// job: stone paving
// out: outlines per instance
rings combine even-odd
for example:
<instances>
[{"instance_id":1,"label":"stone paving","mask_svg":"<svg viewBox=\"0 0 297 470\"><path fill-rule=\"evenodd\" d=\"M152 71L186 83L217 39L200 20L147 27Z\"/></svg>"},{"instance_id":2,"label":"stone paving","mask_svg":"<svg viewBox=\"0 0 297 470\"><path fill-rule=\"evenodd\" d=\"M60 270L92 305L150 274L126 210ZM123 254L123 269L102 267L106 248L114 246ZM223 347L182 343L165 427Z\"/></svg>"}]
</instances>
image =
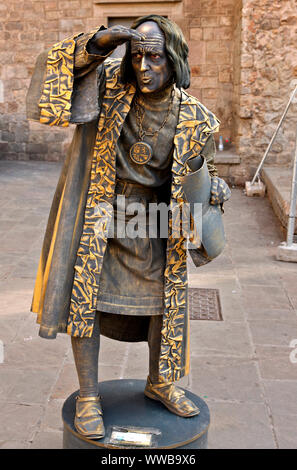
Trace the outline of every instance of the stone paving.
<instances>
[{"instance_id":1,"label":"stone paving","mask_svg":"<svg viewBox=\"0 0 297 470\"><path fill-rule=\"evenodd\" d=\"M277 261L275 257L276 247L285 237L267 199L247 198L240 189L234 189L231 200L226 204L224 218L228 243L224 253L211 263L198 269L190 264L189 286L219 288L223 314L223 322L191 320L191 374L180 383L205 399L211 411L211 423L209 431L209 449L297 448L297 364L292 341L297 338L297 264ZM54 341L39 338L34 314L30 312L32 292L44 232L52 197L61 167L58 163L1 161L0 166L1 195L0 200L0 292L1 298L0 321L0 339L4 347L4 359L0 366L0 448L62 448L61 408L66 397L78 388L78 384L68 335L61 335ZM128 344L102 338L100 358L100 381L118 378L146 378L148 359L147 344Z\"/></svg>"}]
</instances>

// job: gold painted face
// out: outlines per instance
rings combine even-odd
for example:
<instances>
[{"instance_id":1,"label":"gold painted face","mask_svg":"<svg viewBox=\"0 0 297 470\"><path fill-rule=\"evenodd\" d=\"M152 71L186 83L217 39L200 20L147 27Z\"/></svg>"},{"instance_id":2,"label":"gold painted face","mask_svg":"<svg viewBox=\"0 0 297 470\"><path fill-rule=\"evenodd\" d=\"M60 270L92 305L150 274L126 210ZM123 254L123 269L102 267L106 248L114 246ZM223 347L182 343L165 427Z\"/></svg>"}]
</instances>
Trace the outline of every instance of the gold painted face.
<instances>
[{"instance_id":1,"label":"gold painted face","mask_svg":"<svg viewBox=\"0 0 297 470\"><path fill-rule=\"evenodd\" d=\"M142 24L136 29L145 36L145 40L131 40L131 46L132 64L138 87L142 93L153 93L162 89L170 80L172 76L172 70L165 49L165 39L163 33L155 22L150 21Z\"/></svg>"}]
</instances>

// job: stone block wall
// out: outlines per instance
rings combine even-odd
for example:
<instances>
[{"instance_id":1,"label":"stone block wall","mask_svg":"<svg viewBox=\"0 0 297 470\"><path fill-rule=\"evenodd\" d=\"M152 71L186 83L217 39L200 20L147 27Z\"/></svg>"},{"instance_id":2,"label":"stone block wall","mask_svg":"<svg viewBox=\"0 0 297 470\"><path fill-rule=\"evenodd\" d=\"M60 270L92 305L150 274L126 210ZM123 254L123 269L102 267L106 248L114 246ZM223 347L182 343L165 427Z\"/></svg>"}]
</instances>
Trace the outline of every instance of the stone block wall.
<instances>
[{"instance_id":1,"label":"stone block wall","mask_svg":"<svg viewBox=\"0 0 297 470\"><path fill-rule=\"evenodd\" d=\"M10 160L38 160L57 161L63 159L73 132L73 126L66 129L58 128L48 128L36 122L27 122L25 111L25 99L30 80L38 54L59 40L76 32L88 30L88 20L92 18L93 0L87 0L5 0L0 3L0 134L0 158Z\"/></svg>"},{"instance_id":2,"label":"stone block wall","mask_svg":"<svg viewBox=\"0 0 297 470\"><path fill-rule=\"evenodd\" d=\"M261 160L286 106L293 88L297 85L297 51L296 47L297 29L297 9L295 0L242 0L241 50L240 67L235 67L237 72L234 84L237 90L234 109L235 135L236 148L241 158L240 172L247 176L251 176ZM293 158L295 139L297 128L296 102L290 109L265 162L269 165L290 166Z\"/></svg>"},{"instance_id":3,"label":"stone block wall","mask_svg":"<svg viewBox=\"0 0 297 470\"><path fill-rule=\"evenodd\" d=\"M25 114L25 98L37 55L46 48L71 34L92 29L103 21L107 24L106 9L105 2L90 0L4 0L0 6L1 23L0 28L0 108L0 159L32 159L53 161L62 159L69 144L73 130L73 125L67 129L49 128L34 122L27 122ZM190 62L192 73L192 85L189 91L196 96L208 107L218 115L222 122L222 131L226 137L230 138L232 129L232 51L233 45L232 32L234 0L184 0L180 2L154 2L153 7L145 2L137 2L129 5L129 14L136 16L153 11L162 14L166 14L180 25L189 43L190 51ZM127 6L112 2L107 6L111 16L126 14Z\"/></svg>"},{"instance_id":4,"label":"stone block wall","mask_svg":"<svg viewBox=\"0 0 297 470\"><path fill-rule=\"evenodd\" d=\"M184 0L185 17L183 30L186 31L190 51L189 58L192 78L190 92L195 96L206 106L215 113L221 122L220 132L224 138L232 139L232 105L233 83L233 60L234 38L233 30L235 6L236 0Z\"/></svg>"}]
</instances>

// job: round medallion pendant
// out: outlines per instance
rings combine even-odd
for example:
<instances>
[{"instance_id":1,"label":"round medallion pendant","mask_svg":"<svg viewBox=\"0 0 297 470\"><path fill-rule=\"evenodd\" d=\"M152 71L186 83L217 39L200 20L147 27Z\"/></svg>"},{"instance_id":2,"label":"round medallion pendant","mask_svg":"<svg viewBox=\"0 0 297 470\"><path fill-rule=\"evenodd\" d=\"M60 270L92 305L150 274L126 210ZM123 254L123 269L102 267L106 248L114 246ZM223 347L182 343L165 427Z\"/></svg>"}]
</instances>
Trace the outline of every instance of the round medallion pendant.
<instances>
[{"instance_id":1,"label":"round medallion pendant","mask_svg":"<svg viewBox=\"0 0 297 470\"><path fill-rule=\"evenodd\" d=\"M152 149L150 145L144 142L137 142L131 146L130 151L130 157L135 163L140 164L144 164L148 162L152 157Z\"/></svg>"}]
</instances>

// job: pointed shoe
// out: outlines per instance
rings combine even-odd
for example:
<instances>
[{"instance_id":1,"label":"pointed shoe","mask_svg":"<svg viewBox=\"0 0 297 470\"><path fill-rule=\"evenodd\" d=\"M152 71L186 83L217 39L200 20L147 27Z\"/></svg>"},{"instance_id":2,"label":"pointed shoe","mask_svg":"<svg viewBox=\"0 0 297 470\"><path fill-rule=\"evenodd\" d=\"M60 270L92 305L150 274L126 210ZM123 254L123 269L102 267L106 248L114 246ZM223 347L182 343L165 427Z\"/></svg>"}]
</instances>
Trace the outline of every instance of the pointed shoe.
<instances>
[{"instance_id":1,"label":"pointed shoe","mask_svg":"<svg viewBox=\"0 0 297 470\"><path fill-rule=\"evenodd\" d=\"M199 408L188 398L186 396L184 391L177 387L172 383L161 383L153 384L148 376L146 386L144 392L145 396L150 398L161 402L165 406L173 413L177 415L185 418L195 416L199 414L200 412Z\"/></svg>"},{"instance_id":2,"label":"pointed shoe","mask_svg":"<svg viewBox=\"0 0 297 470\"><path fill-rule=\"evenodd\" d=\"M82 435L91 439L100 439L104 437L105 433L104 425L102 415L103 415L100 401L101 397L82 397L76 396L76 411L74 423L76 430Z\"/></svg>"}]
</instances>

